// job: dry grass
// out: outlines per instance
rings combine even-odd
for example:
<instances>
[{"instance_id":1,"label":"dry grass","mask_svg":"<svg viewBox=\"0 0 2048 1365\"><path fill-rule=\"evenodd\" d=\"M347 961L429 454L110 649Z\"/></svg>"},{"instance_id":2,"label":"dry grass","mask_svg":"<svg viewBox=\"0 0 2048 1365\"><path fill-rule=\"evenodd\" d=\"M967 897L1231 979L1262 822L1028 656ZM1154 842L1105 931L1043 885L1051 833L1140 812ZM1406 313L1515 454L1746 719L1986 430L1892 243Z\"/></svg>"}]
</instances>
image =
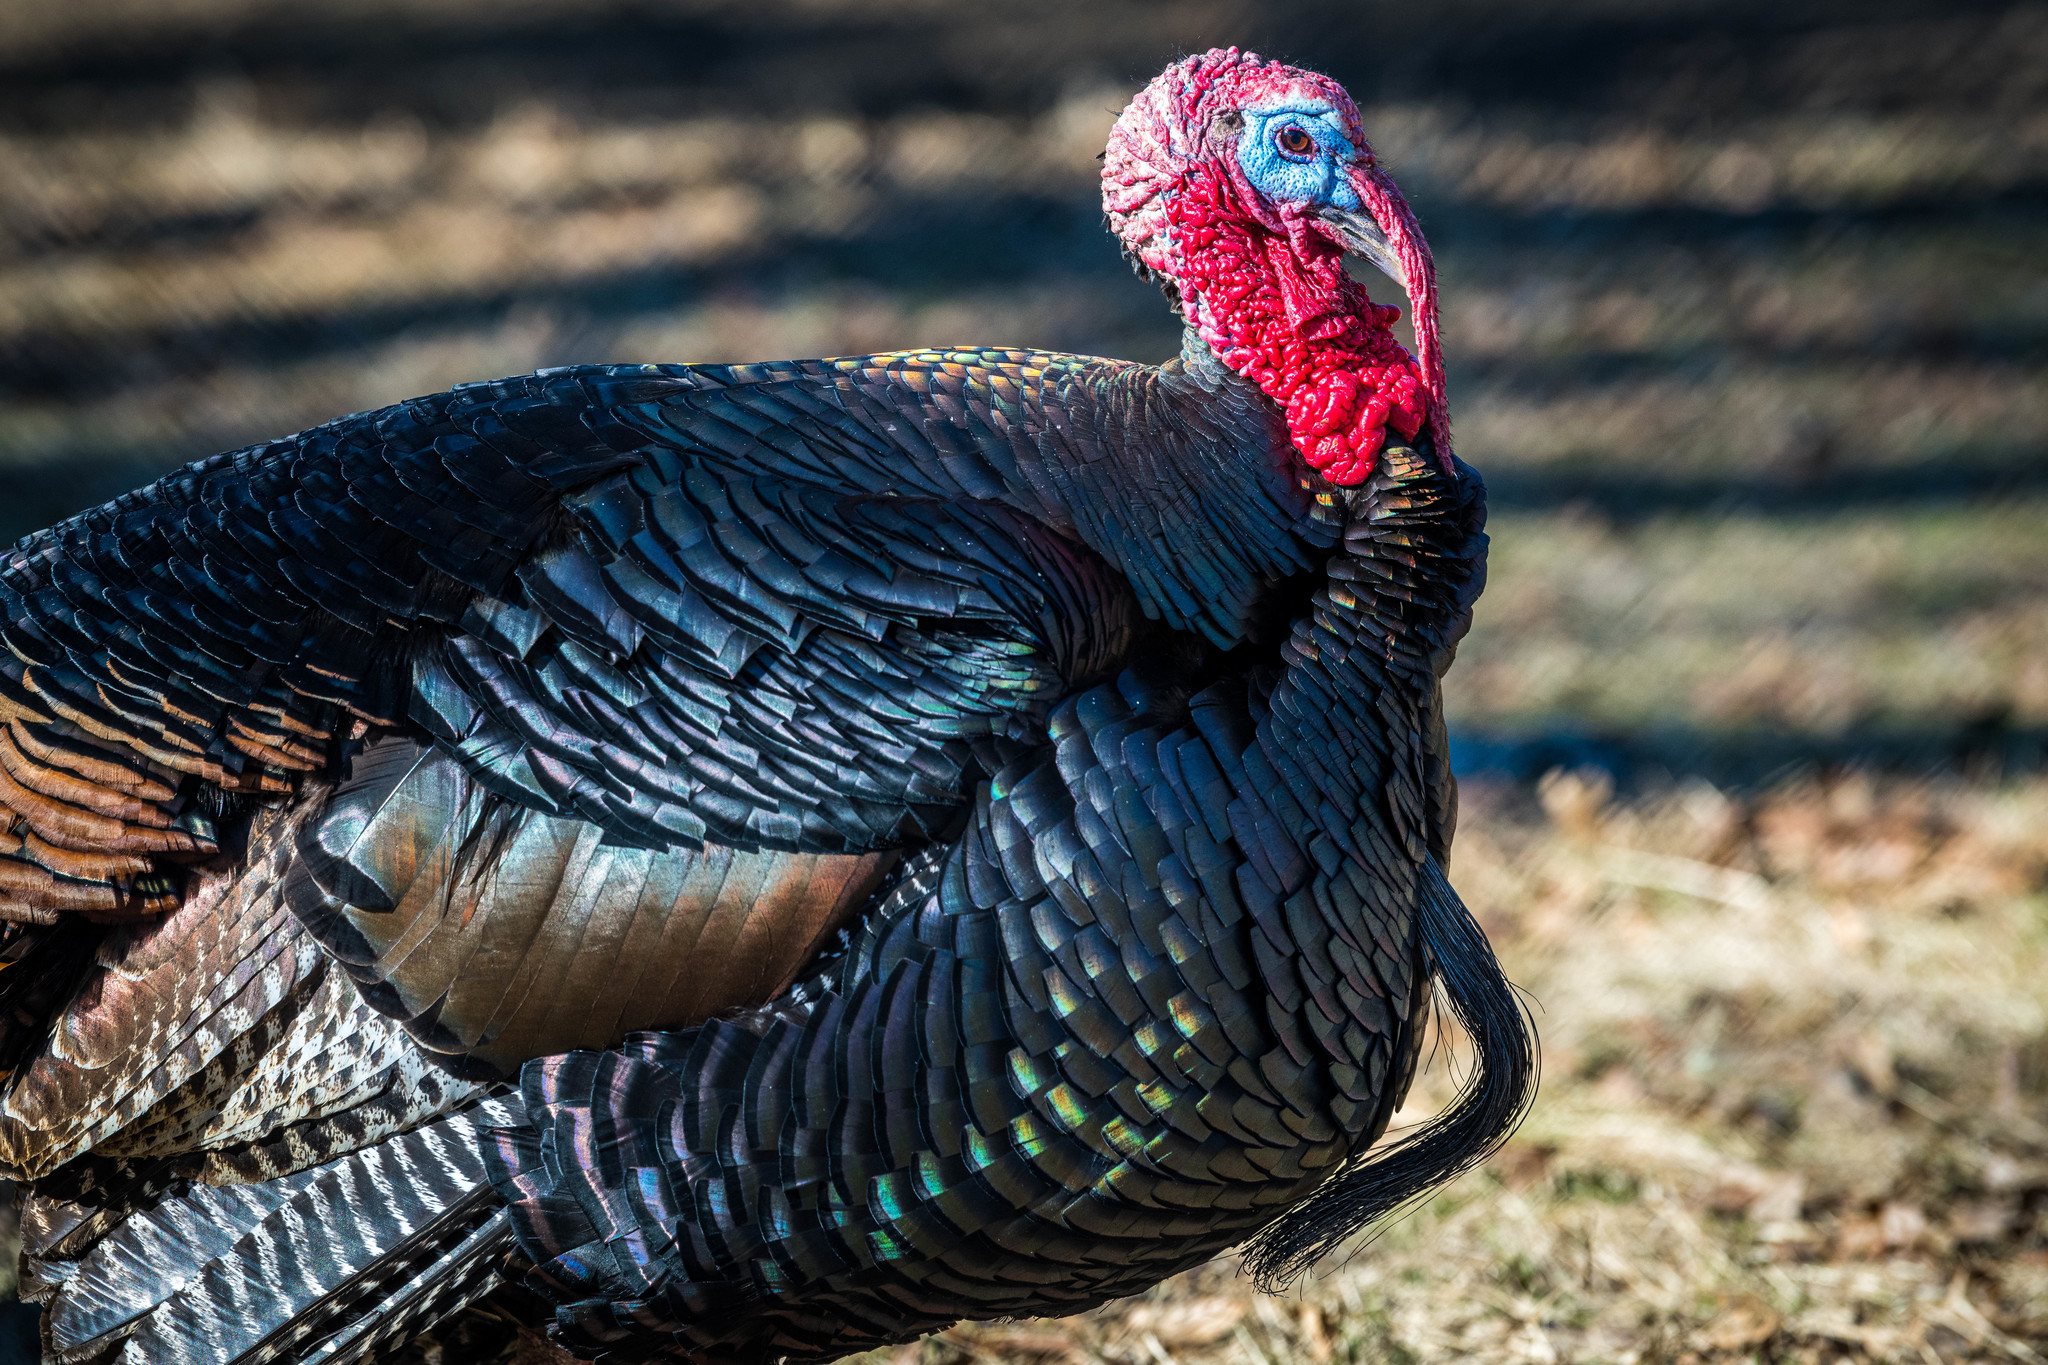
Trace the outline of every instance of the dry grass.
<instances>
[{"instance_id":1,"label":"dry grass","mask_svg":"<svg viewBox=\"0 0 2048 1365\"><path fill-rule=\"evenodd\" d=\"M1678 715L1696 727L1733 734L1766 726L1818 736L1841 735L1858 726L1910 727L1932 717L1992 716L2022 726L2048 725L2048 536L2048 503L2038 498L1985 506L1947 504L1781 515L1745 511L1719 517L1664 515L1620 525L1591 514L1496 513L1488 590L1448 686L1454 723L1540 727L1547 720L1644 731Z\"/></svg>"},{"instance_id":2,"label":"dry grass","mask_svg":"<svg viewBox=\"0 0 2048 1365\"><path fill-rule=\"evenodd\" d=\"M1079 1320L962 1326L923 1345L873 1357L926 1362L1058 1361L1081 1365L1264 1365L1372 1362L2042 1361L2048 1347L2048 953L2048 781L1977 787L1943 783L1805 782L1741 802L1703 785L1615 805L1600 778L1558 773L1544 782L1539 810L1524 791L1473 790L1453 873L1536 1008L1546 1047L1543 1089L1528 1123L1496 1159L1285 1299L1258 1298L1227 1260ZM1448 1095L1448 1065L1427 1072L1402 1119L1417 1118Z\"/></svg>"}]
</instances>

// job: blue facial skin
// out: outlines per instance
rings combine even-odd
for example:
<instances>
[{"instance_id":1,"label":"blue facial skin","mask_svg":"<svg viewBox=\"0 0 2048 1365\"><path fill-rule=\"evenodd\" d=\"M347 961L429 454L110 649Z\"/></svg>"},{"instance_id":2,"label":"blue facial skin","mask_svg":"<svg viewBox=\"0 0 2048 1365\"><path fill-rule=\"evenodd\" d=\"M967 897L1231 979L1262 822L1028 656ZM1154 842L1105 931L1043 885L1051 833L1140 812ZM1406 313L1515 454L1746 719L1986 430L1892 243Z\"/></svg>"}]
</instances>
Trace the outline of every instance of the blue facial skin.
<instances>
[{"instance_id":1,"label":"blue facial skin","mask_svg":"<svg viewBox=\"0 0 2048 1365\"><path fill-rule=\"evenodd\" d=\"M1363 206L1341 168L1351 161L1355 150L1344 134L1339 116L1328 105L1310 104L1243 109L1245 127L1238 143L1238 160L1250 182L1269 202L1323 205L1356 212ZM1292 154L1282 148L1280 138L1290 128L1298 128L1312 139L1315 146L1304 154Z\"/></svg>"}]
</instances>

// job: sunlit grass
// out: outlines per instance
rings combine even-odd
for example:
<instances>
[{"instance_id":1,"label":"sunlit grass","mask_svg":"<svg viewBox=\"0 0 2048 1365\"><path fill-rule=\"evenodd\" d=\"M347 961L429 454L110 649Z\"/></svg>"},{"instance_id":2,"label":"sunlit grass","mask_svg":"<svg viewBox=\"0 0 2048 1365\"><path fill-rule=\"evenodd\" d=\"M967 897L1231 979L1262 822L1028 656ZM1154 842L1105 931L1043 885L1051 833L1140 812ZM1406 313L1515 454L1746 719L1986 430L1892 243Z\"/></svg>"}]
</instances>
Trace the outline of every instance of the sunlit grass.
<instances>
[{"instance_id":1,"label":"sunlit grass","mask_svg":"<svg viewBox=\"0 0 2048 1365\"><path fill-rule=\"evenodd\" d=\"M1693 728L1734 732L1760 726L1837 735L1857 726L1941 726L1986 717L2017 725L2048 724L2048 505L2029 499L1992 505L1943 504L1774 516L1750 512L1665 516L1621 526L1595 515L1495 513L1488 591L1447 685L1454 723L1529 729L1566 724L1628 731L1680 719Z\"/></svg>"}]
</instances>

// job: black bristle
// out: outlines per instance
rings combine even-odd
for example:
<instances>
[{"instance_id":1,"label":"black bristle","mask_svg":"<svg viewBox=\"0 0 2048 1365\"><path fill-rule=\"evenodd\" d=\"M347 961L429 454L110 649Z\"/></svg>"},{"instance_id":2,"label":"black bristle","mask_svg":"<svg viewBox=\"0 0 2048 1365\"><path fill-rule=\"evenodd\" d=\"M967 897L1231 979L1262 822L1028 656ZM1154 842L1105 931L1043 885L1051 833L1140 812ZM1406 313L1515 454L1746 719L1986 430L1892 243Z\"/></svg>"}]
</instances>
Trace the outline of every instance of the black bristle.
<instances>
[{"instance_id":1,"label":"black bristle","mask_svg":"<svg viewBox=\"0 0 2048 1365\"><path fill-rule=\"evenodd\" d=\"M1419 918L1423 941L1437 967L1444 998L1474 1044L1474 1067L1458 1097L1445 1112L1381 1153L1338 1173L1314 1194L1258 1234L1243 1248L1243 1265L1262 1291L1278 1294L1320 1259L1482 1161L1513 1133L1534 1101L1539 1067L1534 1025L1480 928L1432 858L1426 861L1420 885Z\"/></svg>"}]
</instances>

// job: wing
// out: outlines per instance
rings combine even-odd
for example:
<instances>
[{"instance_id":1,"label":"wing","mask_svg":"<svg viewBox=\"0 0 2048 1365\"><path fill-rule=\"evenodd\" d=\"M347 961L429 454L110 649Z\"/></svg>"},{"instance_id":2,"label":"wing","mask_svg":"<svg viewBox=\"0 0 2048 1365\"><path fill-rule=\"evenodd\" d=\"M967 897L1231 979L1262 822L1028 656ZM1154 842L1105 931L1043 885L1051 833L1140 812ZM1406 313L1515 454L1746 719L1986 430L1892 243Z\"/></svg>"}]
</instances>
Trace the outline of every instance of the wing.
<instances>
[{"instance_id":1,"label":"wing","mask_svg":"<svg viewBox=\"0 0 2048 1365\"><path fill-rule=\"evenodd\" d=\"M284 795L309 773L332 772L364 728L426 728L495 791L540 809L587 818L624 842L658 847L714 839L741 846L845 850L891 846L958 804L959 739L996 732L1065 676L1100 673L1128 638L1121 581L1091 552L1001 502L944 497L946 483L914 478L916 459L867 435L874 411L850 414L830 373L632 368L552 372L417 400L200 464L22 543L0 570L8 658L0 662L0 790L22 838L0 872L14 914L149 912L174 892L161 870L219 847L206 790Z\"/></svg>"},{"instance_id":2,"label":"wing","mask_svg":"<svg viewBox=\"0 0 2048 1365\"><path fill-rule=\"evenodd\" d=\"M780 986L826 930L879 884L897 854L957 827L976 776L1042 722L1071 684L1111 669L1128 649L1140 611L1122 576L962 454L991 429L971 412L957 428L921 409L922 445L873 428L893 410L865 380L884 359L766 367L613 367L553 371L412 401L204 462L20 543L0 570L0 801L12 817L0 859L0 917L47 923L68 912L129 919L172 909L197 876L242 865L237 823L252 801L303 805L287 905L378 1006L430 1048L494 1072L527 1057L754 1002ZM1027 356L978 352L944 381L994 412L1026 385Z\"/></svg>"},{"instance_id":3,"label":"wing","mask_svg":"<svg viewBox=\"0 0 2048 1365\"><path fill-rule=\"evenodd\" d=\"M609 842L595 824L515 805L480 786L444 751L394 736L367 750L315 819L302 825L283 897L314 937L355 978L365 998L451 1069L485 1079L511 1076L525 1060L672 1021L697 1021L775 997L898 861L895 852L844 854L733 849L721 845L659 851Z\"/></svg>"}]
</instances>

